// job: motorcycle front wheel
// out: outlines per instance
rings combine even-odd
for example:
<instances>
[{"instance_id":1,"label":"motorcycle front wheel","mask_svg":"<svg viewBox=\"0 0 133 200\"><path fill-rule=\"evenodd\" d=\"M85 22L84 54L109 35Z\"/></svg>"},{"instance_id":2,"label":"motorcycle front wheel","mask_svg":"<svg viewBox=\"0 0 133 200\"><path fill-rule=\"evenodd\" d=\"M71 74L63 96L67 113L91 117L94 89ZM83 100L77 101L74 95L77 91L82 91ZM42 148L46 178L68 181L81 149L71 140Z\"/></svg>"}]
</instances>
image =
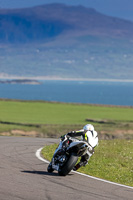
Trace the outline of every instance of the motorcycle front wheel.
<instances>
[{"instance_id":1,"label":"motorcycle front wheel","mask_svg":"<svg viewBox=\"0 0 133 200\"><path fill-rule=\"evenodd\" d=\"M68 158L68 159L64 165L62 166L64 167L60 167L58 171L58 174L61 176L66 176L73 168L77 162L78 161L78 157L73 154Z\"/></svg>"}]
</instances>

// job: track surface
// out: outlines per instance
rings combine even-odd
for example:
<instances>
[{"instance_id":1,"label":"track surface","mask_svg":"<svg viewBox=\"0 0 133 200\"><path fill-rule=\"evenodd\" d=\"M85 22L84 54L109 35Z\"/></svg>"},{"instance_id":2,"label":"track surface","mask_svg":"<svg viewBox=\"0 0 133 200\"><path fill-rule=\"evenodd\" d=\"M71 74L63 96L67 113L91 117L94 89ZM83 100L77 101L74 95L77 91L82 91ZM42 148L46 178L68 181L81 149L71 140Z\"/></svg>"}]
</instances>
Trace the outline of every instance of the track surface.
<instances>
[{"instance_id":1,"label":"track surface","mask_svg":"<svg viewBox=\"0 0 133 200\"><path fill-rule=\"evenodd\" d=\"M47 144L51 144L57 142L57 140L51 139L30 138L20 137L0 137L0 200L21 200L19 199L28 200L46 200L44 199L53 200L76 200L125 200L133 200L133 189L127 188L106 183L86 177L76 174L72 173L65 177L59 177L56 172L51 174L47 173L47 164L39 160L35 155L36 151L41 147Z\"/></svg>"}]
</instances>

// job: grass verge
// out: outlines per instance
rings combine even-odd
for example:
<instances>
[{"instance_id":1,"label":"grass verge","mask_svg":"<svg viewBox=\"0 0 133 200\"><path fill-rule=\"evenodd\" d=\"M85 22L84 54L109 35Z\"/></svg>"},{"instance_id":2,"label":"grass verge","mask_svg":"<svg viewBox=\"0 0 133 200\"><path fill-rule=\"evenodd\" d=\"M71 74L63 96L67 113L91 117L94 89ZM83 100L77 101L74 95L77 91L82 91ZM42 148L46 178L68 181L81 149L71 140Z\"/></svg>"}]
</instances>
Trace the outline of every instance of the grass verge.
<instances>
[{"instance_id":1,"label":"grass verge","mask_svg":"<svg viewBox=\"0 0 133 200\"><path fill-rule=\"evenodd\" d=\"M103 140L99 141L99 146L96 148L95 153L90 159L88 165L79 169L78 171L89 175L97 177L114 182L130 186L133 186L133 167L132 163L133 159L133 140L118 140L114 139L116 140ZM42 153L43 157L48 160L52 160L51 159L55 150L57 146L57 144L53 144L55 145L46 146L43 148Z\"/></svg>"}]
</instances>

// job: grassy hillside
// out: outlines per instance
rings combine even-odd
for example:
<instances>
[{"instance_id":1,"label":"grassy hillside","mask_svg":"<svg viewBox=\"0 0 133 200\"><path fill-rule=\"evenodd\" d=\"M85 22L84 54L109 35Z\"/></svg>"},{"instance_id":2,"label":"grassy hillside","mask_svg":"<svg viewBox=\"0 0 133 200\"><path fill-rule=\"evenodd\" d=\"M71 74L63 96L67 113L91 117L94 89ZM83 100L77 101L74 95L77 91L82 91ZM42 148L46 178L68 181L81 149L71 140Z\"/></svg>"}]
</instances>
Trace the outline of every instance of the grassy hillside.
<instances>
[{"instance_id":1,"label":"grassy hillside","mask_svg":"<svg viewBox=\"0 0 133 200\"><path fill-rule=\"evenodd\" d=\"M132 37L133 29L133 23L130 21L108 16L105 15L98 12L94 9L90 8L86 8L82 6L69 6L62 4L50 4L48 5L37 6L32 8L14 9L0 9L0 19L1 23L0 30L0 43L23 43L37 41L43 40L41 41L45 42L58 36L62 36L65 34L70 37L73 35L77 36L78 35L84 35L86 34L119 37Z\"/></svg>"}]
</instances>

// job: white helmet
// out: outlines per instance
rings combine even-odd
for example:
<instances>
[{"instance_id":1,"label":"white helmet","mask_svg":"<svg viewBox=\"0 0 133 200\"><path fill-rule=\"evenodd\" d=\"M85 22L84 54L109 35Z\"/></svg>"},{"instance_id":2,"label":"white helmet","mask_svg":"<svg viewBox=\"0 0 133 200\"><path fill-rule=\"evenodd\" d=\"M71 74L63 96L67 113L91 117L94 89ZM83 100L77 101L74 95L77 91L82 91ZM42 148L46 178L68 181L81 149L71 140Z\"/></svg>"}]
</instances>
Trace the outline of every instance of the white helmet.
<instances>
[{"instance_id":1,"label":"white helmet","mask_svg":"<svg viewBox=\"0 0 133 200\"><path fill-rule=\"evenodd\" d=\"M94 131L94 126L90 124L85 125L83 128L85 131Z\"/></svg>"}]
</instances>

